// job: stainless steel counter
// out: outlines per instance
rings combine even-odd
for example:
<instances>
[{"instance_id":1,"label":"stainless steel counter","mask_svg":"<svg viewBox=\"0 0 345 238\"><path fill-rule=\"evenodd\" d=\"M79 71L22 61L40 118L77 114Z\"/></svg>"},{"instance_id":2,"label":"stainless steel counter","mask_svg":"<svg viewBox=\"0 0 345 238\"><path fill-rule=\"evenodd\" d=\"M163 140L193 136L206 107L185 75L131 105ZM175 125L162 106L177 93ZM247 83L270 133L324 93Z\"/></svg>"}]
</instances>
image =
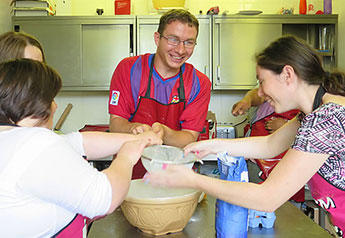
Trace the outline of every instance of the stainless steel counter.
<instances>
[{"instance_id":1,"label":"stainless steel counter","mask_svg":"<svg viewBox=\"0 0 345 238\"><path fill-rule=\"evenodd\" d=\"M258 237L271 238L275 237L284 238L304 238L308 237L319 238L333 238L330 234L305 215L297 208L290 203L288 201L275 212L277 218L276 219L274 227L270 229L249 228L248 233L248 238L260 238ZM158 237L167 238L210 238L215 237L215 228L214 224L215 216L215 198L208 196L206 200L202 201L198 206L194 214L183 231ZM146 237L155 237L155 236L141 232L138 228L131 226L127 221L120 209L117 209L116 211L104 218L94 222L89 233L88 238L106 238L110 237L115 238L129 238L133 237L137 238Z\"/></svg>"}]
</instances>

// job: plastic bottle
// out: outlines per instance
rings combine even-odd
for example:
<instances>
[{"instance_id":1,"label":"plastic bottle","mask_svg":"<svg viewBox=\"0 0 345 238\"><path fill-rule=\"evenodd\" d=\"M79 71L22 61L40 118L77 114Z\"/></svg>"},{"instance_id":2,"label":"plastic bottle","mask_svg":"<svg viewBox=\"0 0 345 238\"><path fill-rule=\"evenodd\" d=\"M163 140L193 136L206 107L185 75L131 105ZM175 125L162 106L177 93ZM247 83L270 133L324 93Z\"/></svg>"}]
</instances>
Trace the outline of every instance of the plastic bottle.
<instances>
[{"instance_id":1,"label":"plastic bottle","mask_svg":"<svg viewBox=\"0 0 345 238\"><path fill-rule=\"evenodd\" d=\"M324 0L323 5L324 3L324 14L332 14L332 0Z\"/></svg>"},{"instance_id":2,"label":"plastic bottle","mask_svg":"<svg viewBox=\"0 0 345 238\"><path fill-rule=\"evenodd\" d=\"M306 14L307 9L307 5L306 0L300 0L299 7L299 13L302 14Z\"/></svg>"},{"instance_id":3,"label":"plastic bottle","mask_svg":"<svg viewBox=\"0 0 345 238\"><path fill-rule=\"evenodd\" d=\"M315 8L314 1L312 0L308 0L307 13L308 14L315 14Z\"/></svg>"}]
</instances>

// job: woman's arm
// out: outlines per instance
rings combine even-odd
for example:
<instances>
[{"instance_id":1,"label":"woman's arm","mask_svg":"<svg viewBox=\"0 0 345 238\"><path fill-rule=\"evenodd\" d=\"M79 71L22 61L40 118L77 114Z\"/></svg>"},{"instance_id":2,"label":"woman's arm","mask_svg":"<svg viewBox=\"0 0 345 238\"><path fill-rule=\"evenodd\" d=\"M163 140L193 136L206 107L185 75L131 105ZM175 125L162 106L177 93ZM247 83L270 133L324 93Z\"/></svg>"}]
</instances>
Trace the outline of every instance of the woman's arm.
<instances>
[{"instance_id":1,"label":"woman's arm","mask_svg":"<svg viewBox=\"0 0 345 238\"><path fill-rule=\"evenodd\" d=\"M124 142L131 141L139 139L149 139L151 145L152 144L161 143L161 139L153 132L147 132L137 135L122 133L100 132L82 132L83 141L83 145L86 155L88 159L97 159L107 157L113 155L117 153Z\"/></svg>"},{"instance_id":2,"label":"woman's arm","mask_svg":"<svg viewBox=\"0 0 345 238\"><path fill-rule=\"evenodd\" d=\"M273 170L267 180L261 184L233 182L212 178L198 174L182 166L173 166L169 165L165 171L148 174L144 179L153 184L172 187L179 187L199 189L213 196L230 203L248 208L270 212L275 210L291 197L297 191L306 184L322 165L329 155L325 154L319 154L303 152L292 149L290 149L284 157Z\"/></svg>"},{"instance_id":3,"label":"woman's arm","mask_svg":"<svg viewBox=\"0 0 345 238\"><path fill-rule=\"evenodd\" d=\"M116 158L107 169L101 171L106 174L111 185L112 191L112 200L111 205L107 214L111 213L120 205L127 194L130 184L132 173L133 166L136 164L144 148L148 144L149 140L137 140L124 143L124 144L119 151Z\"/></svg>"},{"instance_id":4,"label":"woman's arm","mask_svg":"<svg viewBox=\"0 0 345 238\"><path fill-rule=\"evenodd\" d=\"M220 139L206 140L189 144L184 149L186 154L191 152L195 152L198 157L201 158L209 154L214 154L225 151L229 153L229 155L236 156L243 156L247 158L261 158L259 159L271 158L279 154L288 149L291 145L293 141L297 131L299 123L295 117L294 119L290 121L280 128L275 132L267 136L248 137L244 138L230 139Z\"/></svg>"}]
</instances>

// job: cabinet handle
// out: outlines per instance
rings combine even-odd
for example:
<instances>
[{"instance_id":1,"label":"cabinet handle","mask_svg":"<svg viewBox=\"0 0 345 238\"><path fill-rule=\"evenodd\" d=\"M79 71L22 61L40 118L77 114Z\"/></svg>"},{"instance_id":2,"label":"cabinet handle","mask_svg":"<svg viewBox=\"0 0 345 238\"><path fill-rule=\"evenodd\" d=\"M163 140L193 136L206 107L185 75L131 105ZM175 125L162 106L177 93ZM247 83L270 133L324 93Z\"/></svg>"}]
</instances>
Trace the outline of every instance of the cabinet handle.
<instances>
[{"instance_id":1,"label":"cabinet handle","mask_svg":"<svg viewBox=\"0 0 345 238\"><path fill-rule=\"evenodd\" d=\"M217 84L220 84L220 79L221 81L220 74L220 65L218 65L217 68Z\"/></svg>"},{"instance_id":2,"label":"cabinet handle","mask_svg":"<svg viewBox=\"0 0 345 238\"><path fill-rule=\"evenodd\" d=\"M206 64L204 67L204 74L208 76L209 78L208 71L208 66Z\"/></svg>"}]
</instances>

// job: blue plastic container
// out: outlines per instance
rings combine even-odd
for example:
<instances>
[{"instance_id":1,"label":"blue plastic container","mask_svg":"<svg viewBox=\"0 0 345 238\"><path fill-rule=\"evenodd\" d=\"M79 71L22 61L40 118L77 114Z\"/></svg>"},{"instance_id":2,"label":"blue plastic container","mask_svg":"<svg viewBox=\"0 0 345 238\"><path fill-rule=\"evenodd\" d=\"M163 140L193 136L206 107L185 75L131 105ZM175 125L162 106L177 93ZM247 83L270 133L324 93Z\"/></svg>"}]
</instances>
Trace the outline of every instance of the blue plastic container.
<instances>
[{"instance_id":1,"label":"blue plastic container","mask_svg":"<svg viewBox=\"0 0 345 238\"><path fill-rule=\"evenodd\" d=\"M274 212L264 212L250 209L249 212L249 227L254 228L260 228L258 227L267 228L272 228L274 224L276 217Z\"/></svg>"},{"instance_id":2,"label":"blue plastic container","mask_svg":"<svg viewBox=\"0 0 345 238\"><path fill-rule=\"evenodd\" d=\"M246 238L248 229L248 209L225 202L221 200L217 199L216 204L215 224L216 230L217 238ZM218 166L220 174L220 179L231 181L244 182L248 182L248 173L246 161L243 157L232 157L227 155L227 153L219 153L217 156L218 162Z\"/></svg>"}]
</instances>

